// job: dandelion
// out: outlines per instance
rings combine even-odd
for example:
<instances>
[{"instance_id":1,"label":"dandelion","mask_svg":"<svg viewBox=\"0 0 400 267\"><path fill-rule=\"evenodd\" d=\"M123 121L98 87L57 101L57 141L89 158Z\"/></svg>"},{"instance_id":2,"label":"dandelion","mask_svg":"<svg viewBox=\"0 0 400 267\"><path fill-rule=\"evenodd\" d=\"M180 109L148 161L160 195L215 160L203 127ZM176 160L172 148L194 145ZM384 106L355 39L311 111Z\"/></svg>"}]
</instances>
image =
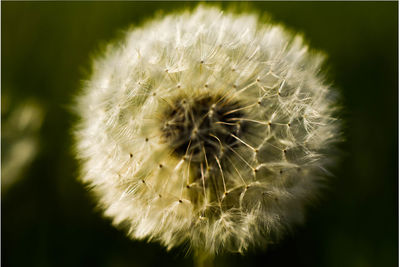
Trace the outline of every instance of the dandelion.
<instances>
[{"instance_id":1,"label":"dandelion","mask_svg":"<svg viewBox=\"0 0 400 267\"><path fill-rule=\"evenodd\" d=\"M24 176L24 174L35 159L40 151L40 141L39 134L45 115L44 107L35 99L24 99L15 105L10 105L11 97L8 93L3 94L4 103L2 106L2 114L3 126L1 139L2 145L2 162L1 167L2 179L1 188L3 193L7 193L10 188Z\"/></svg>"},{"instance_id":2,"label":"dandelion","mask_svg":"<svg viewBox=\"0 0 400 267\"><path fill-rule=\"evenodd\" d=\"M91 187L107 217L111 217L115 226L125 226L131 238L158 241L169 249L184 244L189 245L191 249L211 255L226 251L241 253L254 246L265 246L275 240L292 225L303 221L305 205L315 196L326 166L330 161L329 151L337 136L337 123L333 117L334 105L331 88L326 84L320 70L324 57L321 53L310 51L300 35L294 35L280 25L259 23L258 15L225 13L214 7L199 6L196 10L169 15L127 32L123 40L109 46L103 56L94 61L92 74L78 100L77 110L81 119L76 129L77 156L82 161L81 180Z\"/></svg>"}]
</instances>

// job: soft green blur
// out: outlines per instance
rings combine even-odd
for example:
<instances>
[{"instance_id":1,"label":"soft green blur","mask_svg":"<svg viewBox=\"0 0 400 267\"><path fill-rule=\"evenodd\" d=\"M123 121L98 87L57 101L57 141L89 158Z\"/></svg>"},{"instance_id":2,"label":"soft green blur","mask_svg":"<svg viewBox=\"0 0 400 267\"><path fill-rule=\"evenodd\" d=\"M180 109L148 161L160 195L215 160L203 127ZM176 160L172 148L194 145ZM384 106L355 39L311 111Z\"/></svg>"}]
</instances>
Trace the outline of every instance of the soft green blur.
<instances>
[{"instance_id":1,"label":"soft green blur","mask_svg":"<svg viewBox=\"0 0 400 267\"><path fill-rule=\"evenodd\" d=\"M12 148L11 139L4 138L13 110L28 100L40 107L40 118L43 122L37 131L39 148L33 160L20 167L18 180L14 179L12 185L5 187L6 177L2 176L2 266L191 266L193 260L185 255L185 249L178 249L168 253L157 244L128 240L123 233L113 228L108 220L103 219L85 189L77 180L78 164L73 156L71 128L76 118L70 112L73 98L90 72L90 59L100 50L101 45L122 35L121 30L150 18L158 11L166 12L197 4L181 2L1 2L2 70L1 74L2 102L2 165L9 159L6 152ZM268 12L275 21L283 23L295 31L303 32L312 47L325 51L328 56L328 78L341 93L342 116L345 141L340 146L340 161L322 194L321 201L309 209L307 223L291 233L279 244L264 251L251 252L246 256L223 256L217 259L217 266L396 266L398 258L398 112L398 2L254 2L240 5L263 13ZM21 149L21 158L27 150ZM231 5L223 2L222 7Z\"/></svg>"}]
</instances>

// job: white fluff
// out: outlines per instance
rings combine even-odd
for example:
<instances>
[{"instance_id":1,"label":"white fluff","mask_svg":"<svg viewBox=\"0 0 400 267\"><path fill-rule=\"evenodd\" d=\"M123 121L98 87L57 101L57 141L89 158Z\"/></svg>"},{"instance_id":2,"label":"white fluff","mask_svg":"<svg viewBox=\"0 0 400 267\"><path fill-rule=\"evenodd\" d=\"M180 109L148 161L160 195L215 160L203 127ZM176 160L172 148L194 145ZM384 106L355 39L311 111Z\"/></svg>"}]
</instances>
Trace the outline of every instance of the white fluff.
<instances>
[{"instance_id":1,"label":"white fluff","mask_svg":"<svg viewBox=\"0 0 400 267\"><path fill-rule=\"evenodd\" d=\"M76 128L77 154L82 163L81 180L89 185L97 197L105 215L112 218L115 225L129 225L129 237L159 241L169 249L188 242L192 248L213 254L223 251L243 252L251 246L264 246L273 241L288 227L303 220L305 204L316 195L316 188L325 174L323 170L329 161L331 144L337 140L338 124L332 116L333 108L331 90L320 73L323 55L310 51L300 35L293 35L279 25L259 23L257 14L225 14L217 8L201 6L194 10L170 15L127 32L123 40L108 47L103 56L94 61L92 74L78 100L77 110L81 119ZM169 109L174 108L176 99L186 99L189 113L204 95L217 99L224 98L240 103L241 117L228 117L232 123L245 124L248 130L240 136L233 135L229 144L222 142L220 151L212 155L205 149L197 153L201 160L193 161L187 153L182 157L177 155L163 136L162 124ZM213 121L207 129L199 129L205 134L214 132L220 125ZM202 141L193 137L191 145L201 145ZM213 100L209 104L221 105ZM193 125L202 125L193 120Z\"/></svg>"}]
</instances>

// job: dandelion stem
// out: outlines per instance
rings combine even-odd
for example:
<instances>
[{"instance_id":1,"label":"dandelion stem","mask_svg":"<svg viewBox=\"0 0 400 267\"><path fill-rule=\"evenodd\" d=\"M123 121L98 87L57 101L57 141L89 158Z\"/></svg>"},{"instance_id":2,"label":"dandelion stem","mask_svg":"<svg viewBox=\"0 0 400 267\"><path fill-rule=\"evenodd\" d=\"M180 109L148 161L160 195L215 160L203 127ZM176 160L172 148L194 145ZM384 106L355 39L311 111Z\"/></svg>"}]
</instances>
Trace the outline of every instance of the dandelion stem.
<instances>
[{"instance_id":1,"label":"dandelion stem","mask_svg":"<svg viewBox=\"0 0 400 267\"><path fill-rule=\"evenodd\" d=\"M209 254L209 253L202 251L197 251L194 256L194 266L197 267L211 267L215 266L214 263L214 256Z\"/></svg>"}]
</instances>

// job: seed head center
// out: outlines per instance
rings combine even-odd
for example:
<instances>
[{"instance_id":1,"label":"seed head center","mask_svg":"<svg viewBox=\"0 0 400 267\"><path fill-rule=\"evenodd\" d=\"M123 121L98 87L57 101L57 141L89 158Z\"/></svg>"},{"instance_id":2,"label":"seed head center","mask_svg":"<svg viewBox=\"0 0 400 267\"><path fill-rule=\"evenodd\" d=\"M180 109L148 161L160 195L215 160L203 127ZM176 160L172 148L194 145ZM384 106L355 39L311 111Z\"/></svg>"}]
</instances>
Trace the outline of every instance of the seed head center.
<instances>
[{"instance_id":1,"label":"seed head center","mask_svg":"<svg viewBox=\"0 0 400 267\"><path fill-rule=\"evenodd\" d=\"M216 156L219 158L227 146L232 147L236 145L238 141L231 135L238 136L241 134L240 120L243 114L239 111L240 104L235 101L224 99L220 96L210 96L206 95L191 99L187 98L180 98L175 100L172 107L165 112L161 131L164 139L171 147L176 155L190 157L193 162L202 162Z\"/></svg>"}]
</instances>

